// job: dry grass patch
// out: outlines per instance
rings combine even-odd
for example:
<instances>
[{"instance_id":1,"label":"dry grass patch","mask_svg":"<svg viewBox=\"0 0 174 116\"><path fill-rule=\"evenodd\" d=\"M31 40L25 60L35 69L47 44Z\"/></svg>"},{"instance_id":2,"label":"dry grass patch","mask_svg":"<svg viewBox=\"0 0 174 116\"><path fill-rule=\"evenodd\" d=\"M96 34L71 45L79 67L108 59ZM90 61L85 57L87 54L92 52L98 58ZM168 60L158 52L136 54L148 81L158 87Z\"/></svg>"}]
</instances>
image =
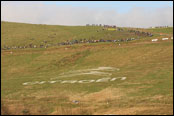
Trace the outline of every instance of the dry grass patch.
<instances>
[{"instance_id":1,"label":"dry grass patch","mask_svg":"<svg viewBox=\"0 0 174 116\"><path fill-rule=\"evenodd\" d=\"M118 115L134 115L138 113L136 112L141 112L146 110L153 109L153 110L157 108L151 107L133 107L131 108L120 108L122 109L118 108L110 108L110 110L107 109L107 111L103 110L105 111L99 113L95 113L95 115L102 115L104 114L107 115L105 114L109 115L107 114Z\"/></svg>"},{"instance_id":2,"label":"dry grass patch","mask_svg":"<svg viewBox=\"0 0 174 116\"><path fill-rule=\"evenodd\" d=\"M76 100L86 103L90 104L92 103L107 102L113 100L118 99L125 95L124 91L123 93L121 89L113 88L107 88L105 89L104 89L98 92L87 94L84 93L72 95L70 97L70 101L75 100Z\"/></svg>"},{"instance_id":3,"label":"dry grass patch","mask_svg":"<svg viewBox=\"0 0 174 116\"><path fill-rule=\"evenodd\" d=\"M58 107L57 106L56 111L53 112L49 115L91 115L93 111L92 109L88 108L84 108L80 107L76 108L62 107Z\"/></svg>"},{"instance_id":4,"label":"dry grass patch","mask_svg":"<svg viewBox=\"0 0 174 116\"><path fill-rule=\"evenodd\" d=\"M11 74L16 73L26 72L26 68L23 66L19 66L17 67L17 66L10 69L9 70L10 75Z\"/></svg>"}]
</instances>

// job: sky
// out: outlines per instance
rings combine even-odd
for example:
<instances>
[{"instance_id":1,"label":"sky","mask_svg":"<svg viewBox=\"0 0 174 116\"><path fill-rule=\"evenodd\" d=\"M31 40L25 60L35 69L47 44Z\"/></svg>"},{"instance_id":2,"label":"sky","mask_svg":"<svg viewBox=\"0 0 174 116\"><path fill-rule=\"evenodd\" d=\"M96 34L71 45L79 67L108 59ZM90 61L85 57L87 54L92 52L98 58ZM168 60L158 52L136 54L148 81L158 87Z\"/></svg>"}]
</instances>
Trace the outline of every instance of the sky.
<instances>
[{"instance_id":1,"label":"sky","mask_svg":"<svg viewBox=\"0 0 174 116\"><path fill-rule=\"evenodd\" d=\"M115 25L123 27L140 27L145 28L153 26L173 26L173 1L1 1L1 21L17 22L37 24L61 25L75 25L98 24L102 24Z\"/></svg>"}]
</instances>

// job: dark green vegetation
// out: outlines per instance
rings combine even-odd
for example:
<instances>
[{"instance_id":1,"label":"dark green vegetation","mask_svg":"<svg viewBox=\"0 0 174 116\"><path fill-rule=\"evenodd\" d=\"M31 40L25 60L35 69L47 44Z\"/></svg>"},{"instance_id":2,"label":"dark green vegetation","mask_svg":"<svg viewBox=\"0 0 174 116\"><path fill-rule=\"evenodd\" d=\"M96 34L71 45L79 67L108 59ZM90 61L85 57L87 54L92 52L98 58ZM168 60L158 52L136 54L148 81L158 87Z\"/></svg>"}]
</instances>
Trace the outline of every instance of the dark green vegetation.
<instances>
[{"instance_id":1,"label":"dark green vegetation","mask_svg":"<svg viewBox=\"0 0 174 116\"><path fill-rule=\"evenodd\" d=\"M133 41L119 44L120 43L102 43L71 45L47 48L31 49L1 50L1 110L3 114L135 114L173 114L173 40L170 39L165 41L151 42L152 37L148 37ZM6 44L10 45L17 44L26 44L29 42L38 43L44 40L50 40L50 42L54 42L66 40L68 38L91 37L92 34L95 37L108 37L107 34L111 34L111 37L127 37L126 33L113 31L105 32L95 32L101 27L74 27L58 26L36 25L8 23L2 23L1 41L1 45ZM128 78L124 81L118 80L111 82L80 84L59 84L61 83L23 86L22 83L27 82L49 80L64 72L101 67L115 67L121 69L112 73L112 77L117 77L124 76ZM64 79L66 80L97 79L101 78L100 76L90 75L82 75ZM156 38L166 37L164 36L170 37L174 35L168 31L163 31L164 35L159 35L154 32ZM47 36L53 34L53 30L55 34L54 39ZM73 100L79 100L79 105L72 102ZM30 38L35 38L35 40L30 41ZM143 31L149 31L148 29Z\"/></svg>"}]
</instances>

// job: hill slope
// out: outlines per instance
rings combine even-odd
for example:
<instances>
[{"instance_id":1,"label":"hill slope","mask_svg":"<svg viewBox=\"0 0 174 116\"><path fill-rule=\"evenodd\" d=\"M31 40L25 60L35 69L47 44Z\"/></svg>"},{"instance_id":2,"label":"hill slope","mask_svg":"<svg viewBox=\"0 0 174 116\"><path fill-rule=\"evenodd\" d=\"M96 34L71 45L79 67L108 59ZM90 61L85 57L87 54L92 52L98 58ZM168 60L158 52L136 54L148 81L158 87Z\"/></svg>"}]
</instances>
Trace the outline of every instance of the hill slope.
<instances>
[{"instance_id":1,"label":"hill slope","mask_svg":"<svg viewBox=\"0 0 174 116\"><path fill-rule=\"evenodd\" d=\"M159 114L173 114L173 40L169 39L164 41L160 39L156 42L151 42L152 37L129 42L115 43L88 43L53 47L36 49L23 49L1 50L1 108L2 114L73 114L112 114L135 115L150 114L154 115ZM75 28L80 35L81 29L87 28L87 32L82 31L80 36L87 35L94 32L91 31L101 27L67 27L61 26L29 25L25 24L26 29L25 32L29 31L32 35L21 35L21 41L24 36L44 37L46 32L50 33L55 29L58 36L64 41L64 36L73 37ZM21 30L16 28L14 29L10 28L8 32L1 32L1 37L5 38L11 36L9 33L15 33L14 38L18 39ZM170 35L161 35L156 34L154 38L162 38ZM8 30L8 25L15 25L10 23L4 26L4 30ZM41 26L43 30L37 33L34 29L34 26L38 31ZM126 35L118 33L119 35L125 37ZM10 42L6 40L4 43L8 43L10 46ZM20 24L16 24L21 28ZM42 41L41 37L38 41ZM61 33L57 32L59 29Z\"/></svg>"},{"instance_id":2,"label":"hill slope","mask_svg":"<svg viewBox=\"0 0 174 116\"><path fill-rule=\"evenodd\" d=\"M45 25L39 25L31 24L15 23L5 22L1 22L1 27L2 31L1 38L1 46L11 46L9 47L16 46L26 46L30 44L38 45L45 44L55 44L69 40L78 40L82 39L91 40L97 40L101 39L106 40L113 40L131 38L142 38L145 36L141 35L136 35L135 33L131 33L126 30L126 29L123 31L110 31L106 29L103 30L103 27L97 26L65 26ZM44 42L46 41L47 43Z\"/></svg>"}]
</instances>

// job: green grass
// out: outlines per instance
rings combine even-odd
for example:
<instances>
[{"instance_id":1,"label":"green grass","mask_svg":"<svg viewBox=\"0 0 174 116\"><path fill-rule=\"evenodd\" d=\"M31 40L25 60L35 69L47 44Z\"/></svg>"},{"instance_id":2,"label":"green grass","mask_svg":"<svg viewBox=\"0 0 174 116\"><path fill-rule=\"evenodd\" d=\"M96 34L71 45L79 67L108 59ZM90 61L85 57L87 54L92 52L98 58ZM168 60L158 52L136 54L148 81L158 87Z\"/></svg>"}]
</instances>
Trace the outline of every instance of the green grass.
<instances>
[{"instance_id":1,"label":"green grass","mask_svg":"<svg viewBox=\"0 0 174 116\"><path fill-rule=\"evenodd\" d=\"M169 34L173 34L173 27L169 27L167 28L162 28L148 29L148 30L152 32L164 33Z\"/></svg>"},{"instance_id":2,"label":"green grass","mask_svg":"<svg viewBox=\"0 0 174 116\"><path fill-rule=\"evenodd\" d=\"M17 23L5 22L1 22L2 33L1 36L1 46L11 46L9 47L16 46L26 46L30 44L36 45L55 44L69 40L73 40L88 39L86 40L102 39L106 40L111 39L109 40L117 39L121 39L133 37L135 37L133 38L139 37L133 33L130 33L126 31L121 32L119 31L114 31L102 30L102 27L88 26L69 26L49 25L43 25L29 24ZM44 43L44 41L47 41L47 43Z\"/></svg>"},{"instance_id":3,"label":"green grass","mask_svg":"<svg viewBox=\"0 0 174 116\"><path fill-rule=\"evenodd\" d=\"M150 38L123 43L119 47L118 43L106 43L84 44L68 46L51 47L51 48L30 49L2 50L1 53L1 107L1 111L3 110L4 114L81 114L155 114L173 114L173 40L164 41L160 41L157 43L152 43ZM120 68L120 71L113 71L111 77L120 77L125 76L128 78L124 81L118 80L111 82L80 84L62 84L58 83L50 84L48 83L40 85L32 85L24 86L21 84L25 82L44 81L42 80L48 81L53 78L64 72L101 67L101 66L108 67L113 67ZM46 32L50 33L50 30L59 30L63 31L61 40L66 39L62 36L68 31L70 37L71 35L80 33L81 29L88 28L90 32L81 32L81 36L91 33L92 28L100 28L98 27L74 27L58 26L36 25L21 24L7 23L6 28L9 26L20 27L14 31L14 38L18 39L19 35L17 34L19 30L24 30L33 31L32 35L37 36L35 31L41 28ZM68 78L59 78L62 80L86 80L103 78L101 76L89 75L82 75ZM13 36L1 30L1 37ZM72 103L72 100L79 100L81 104L76 104ZM125 37L124 33L118 32L120 36ZM39 37L44 36L45 33L40 33ZM1 42L10 42L9 41L2 39ZM23 29L22 25L23 25L28 28ZM39 41L44 41L40 37ZM105 103L109 101L109 105ZM11 55L10 51L14 52ZM15 29L10 28L11 31ZM36 30L33 30L34 26ZM160 37L158 34L156 37Z\"/></svg>"}]
</instances>

